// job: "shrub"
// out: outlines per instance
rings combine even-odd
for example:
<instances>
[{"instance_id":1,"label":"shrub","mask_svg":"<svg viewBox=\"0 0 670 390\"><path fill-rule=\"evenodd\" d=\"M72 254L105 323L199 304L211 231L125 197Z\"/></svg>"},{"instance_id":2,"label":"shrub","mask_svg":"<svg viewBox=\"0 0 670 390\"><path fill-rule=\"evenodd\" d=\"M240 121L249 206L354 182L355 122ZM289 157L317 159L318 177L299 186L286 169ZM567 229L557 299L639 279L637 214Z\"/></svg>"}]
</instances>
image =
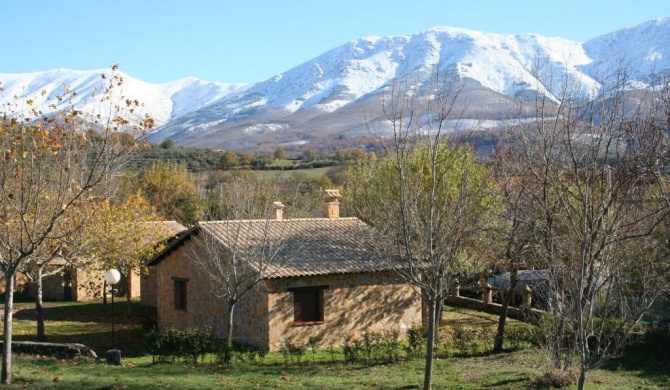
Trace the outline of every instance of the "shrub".
<instances>
[{"instance_id":1,"label":"shrub","mask_svg":"<svg viewBox=\"0 0 670 390\"><path fill-rule=\"evenodd\" d=\"M477 347L476 343L477 339L477 331L473 328L460 325L453 326L453 342L454 346L458 349L461 354L465 355L469 352L474 353Z\"/></svg>"},{"instance_id":2,"label":"shrub","mask_svg":"<svg viewBox=\"0 0 670 390\"><path fill-rule=\"evenodd\" d=\"M312 352L313 361L315 361L315 356L321 342L323 338L322 336L313 336L308 338L307 344L311 350Z\"/></svg>"},{"instance_id":3,"label":"shrub","mask_svg":"<svg viewBox=\"0 0 670 390\"><path fill-rule=\"evenodd\" d=\"M399 360L400 356L400 344L399 337L400 335L398 330L388 330L383 332L381 337L382 343L381 347L384 358L387 362L395 362Z\"/></svg>"},{"instance_id":4,"label":"shrub","mask_svg":"<svg viewBox=\"0 0 670 390\"><path fill-rule=\"evenodd\" d=\"M541 376L536 378L531 381L530 386L533 389L558 388L564 388L570 386L575 383L576 379L574 375L570 372L564 371L551 371L546 373Z\"/></svg>"},{"instance_id":5,"label":"shrub","mask_svg":"<svg viewBox=\"0 0 670 390\"><path fill-rule=\"evenodd\" d=\"M180 341L181 349L180 347L181 358L190 362L197 364L199 359L202 360L206 354L214 351L214 337L211 329L200 330L194 329L190 329L183 331L181 340Z\"/></svg>"},{"instance_id":6,"label":"shrub","mask_svg":"<svg viewBox=\"0 0 670 390\"><path fill-rule=\"evenodd\" d=\"M593 334L597 334L600 329L602 329L601 339L593 336L588 338L589 347L593 350L610 345L620 345L632 341L642 333L641 329L633 327L631 324L626 322L621 319L613 317L609 317L605 318L596 318L590 323L590 327L588 330L593 332Z\"/></svg>"},{"instance_id":7,"label":"shrub","mask_svg":"<svg viewBox=\"0 0 670 390\"><path fill-rule=\"evenodd\" d=\"M198 360L202 360L206 353L213 352L216 344L215 339L210 329L199 330L195 329L179 330L171 329L163 332L153 331L147 333L144 338L145 345L148 351L152 356L152 361L173 362L178 359L198 364Z\"/></svg>"},{"instance_id":8,"label":"shrub","mask_svg":"<svg viewBox=\"0 0 670 390\"><path fill-rule=\"evenodd\" d=\"M497 329L497 328L492 325L486 325L480 329L479 336L479 340L485 347L485 351L492 351Z\"/></svg>"},{"instance_id":9,"label":"shrub","mask_svg":"<svg viewBox=\"0 0 670 390\"><path fill-rule=\"evenodd\" d=\"M379 354L379 350L381 343L381 335L377 332L365 331L362 336L362 349L364 354L367 361L370 362L376 359Z\"/></svg>"},{"instance_id":10,"label":"shrub","mask_svg":"<svg viewBox=\"0 0 670 390\"><path fill-rule=\"evenodd\" d=\"M284 358L285 363L293 363L294 358L299 364L305 351L307 346L298 342L293 341L289 339L282 339L279 344L279 350L282 354Z\"/></svg>"},{"instance_id":11,"label":"shrub","mask_svg":"<svg viewBox=\"0 0 670 390\"><path fill-rule=\"evenodd\" d=\"M343 346L342 348L344 356L345 363L354 363L358 362L362 353L362 341L349 335L346 335L343 339Z\"/></svg>"},{"instance_id":12,"label":"shrub","mask_svg":"<svg viewBox=\"0 0 670 390\"><path fill-rule=\"evenodd\" d=\"M624 352L624 357L630 358L634 358L639 361L644 361L648 359L660 361L665 361L670 360L670 332L652 330L647 332L634 342L627 346Z\"/></svg>"},{"instance_id":13,"label":"shrub","mask_svg":"<svg viewBox=\"0 0 670 390\"><path fill-rule=\"evenodd\" d=\"M336 356L338 353L334 346L332 344L328 346L328 353L330 354L330 358L331 362L335 362L336 358Z\"/></svg>"},{"instance_id":14,"label":"shrub","mask_svg":"<svg viewBox=\"0 0 670 390\"><path fill-rule=\"evenodd\" d=\"M407 354L412 357L420 357L426 344L425 333L422 326L415 325L409 328L406 332L407 340L408 344L406 348Z\"/></svg>"},{"instance_id":15,"label":"shrub","mask_svg":"<svg viewBox=\"0 0 670 390\"><path fill-rule=\"evenodd\" d=\"M537 340L536 328L532 326L526 325L517 325L519 326L506 327L505 332L505 339L509 344L512 349L517 349L521 347L523 343L532 344Z\"/></svg>"},{"instance_id":16,"label":"shrub","mask_svg":"<svg viewBox=\"0 0 670 390\"><path fill-rule=\"evenodd\" d=\"M232 354L236 359L242 362L254 363L258 363L263 361L266 356L268 352L268 348L260 348L252 346L246 345L236 344L233 349Z\"/></svg>"},{"instance_id":17,"label":"shrub","mask_svg":"<svg viewBox=\"0 0 670 390\"><path fill-rule=\"evenodd\" d=\"M228 346L227 340L223 339L219 339L216 348L215 352L216 358L216 363L220 365L230 365L232 359L233 353L232 348Z\"/></svg>"}]
</instances>

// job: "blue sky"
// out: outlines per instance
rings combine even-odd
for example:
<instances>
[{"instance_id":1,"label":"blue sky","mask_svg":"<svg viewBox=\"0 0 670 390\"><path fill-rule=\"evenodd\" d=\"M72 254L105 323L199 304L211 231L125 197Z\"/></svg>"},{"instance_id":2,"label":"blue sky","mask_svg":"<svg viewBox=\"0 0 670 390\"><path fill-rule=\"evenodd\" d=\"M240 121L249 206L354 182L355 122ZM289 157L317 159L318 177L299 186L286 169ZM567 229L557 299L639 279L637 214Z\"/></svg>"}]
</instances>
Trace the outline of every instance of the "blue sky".
<instances>
[{"instance_id":1,"label":"blue sky","mask_svg":"<svg viewBox=\"0 0 670 390\"><path fill-rule=\"evenodd\" d=\"M434 26L451 26L497 33L533 33L584 41L599 35L661 17L670 16L670 0L465 0L401 0L265 0L9 0L1 3L0 39L2 46L0 57L0 73L19 73L61 68L84 70L104 68L116 62L125 73L148 82L166 82L189 76L206 80L235 83L260 81L274 76L351 40L363 37L413 34Z\"/></svg>"}]
</instances>

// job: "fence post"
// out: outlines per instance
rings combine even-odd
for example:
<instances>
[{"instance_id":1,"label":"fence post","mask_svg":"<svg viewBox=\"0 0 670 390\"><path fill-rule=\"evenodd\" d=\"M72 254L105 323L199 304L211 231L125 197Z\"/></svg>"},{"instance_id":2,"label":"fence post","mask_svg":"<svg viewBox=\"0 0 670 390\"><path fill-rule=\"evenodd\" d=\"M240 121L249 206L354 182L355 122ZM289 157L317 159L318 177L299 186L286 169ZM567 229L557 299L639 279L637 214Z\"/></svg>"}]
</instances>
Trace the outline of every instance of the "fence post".
<instances>
[{"instance_id":1,"label":"fence post","mask_svg":"<svg viewBox=\"0 0 670 390\"><path fill-rule=\"evenodd\" d=\"M532 290L530 286L526 285L522 292L522 306L528 308L530 308L532 303Z\"/></svg>"}]
</instances>

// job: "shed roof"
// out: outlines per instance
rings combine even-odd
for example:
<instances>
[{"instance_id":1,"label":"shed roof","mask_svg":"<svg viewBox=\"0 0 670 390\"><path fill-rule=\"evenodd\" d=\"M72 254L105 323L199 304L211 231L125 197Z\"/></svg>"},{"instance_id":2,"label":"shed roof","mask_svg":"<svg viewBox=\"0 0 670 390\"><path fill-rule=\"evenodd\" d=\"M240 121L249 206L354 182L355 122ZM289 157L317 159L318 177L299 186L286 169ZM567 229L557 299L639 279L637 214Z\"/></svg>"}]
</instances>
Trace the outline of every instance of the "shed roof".
<instances>
[{"instance_id":1,"label":"shed roof","mask_svg":"<svg viewBox=\"0 0 670 390\"><path fill-rule=\"evenodd\" d=\"M153 259L148 265L156 265L168 254L173 251L183 242L196 234L203 233L213 237L229 248L234 246L239 253L244 253L244 248L258 245L263 240L281 242L282 248L279 252L279 256L290 256L291 260L280 267L268 270L269 278L274 278L382 271L393 269L392 265L369 245L369 239L373 238L378 242L383 239L379 233L369 226L356 218L313 218L309 219L263 220L244 220L201 222L173 242Z\"/></svg>"},{"instance_id":2,"label":"shed roof","mask_svg":"<svg viewBox=\"0 0 670 390\"><path fill-rule=\"evenodd\" d=\"M161 232L165 235L162 239L167 240L177 236L188 229L180 223L176 221L156 221L154 222L145 222L151 224L159 224L161 227Z\"/></svg>"}]
</instances>

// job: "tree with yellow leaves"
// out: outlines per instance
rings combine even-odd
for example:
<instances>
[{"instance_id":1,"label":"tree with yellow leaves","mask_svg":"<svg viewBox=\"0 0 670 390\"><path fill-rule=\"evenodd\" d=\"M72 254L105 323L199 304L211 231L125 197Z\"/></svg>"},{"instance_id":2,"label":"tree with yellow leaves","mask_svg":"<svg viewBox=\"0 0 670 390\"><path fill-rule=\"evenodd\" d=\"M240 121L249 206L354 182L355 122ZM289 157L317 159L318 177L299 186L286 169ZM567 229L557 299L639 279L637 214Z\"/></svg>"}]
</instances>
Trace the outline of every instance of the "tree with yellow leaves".
<instances>
[{"instance_id":1,"label":"tree with yellow leaves","mask_svg":"<svg viewBox=\"0 0 670 390\"><path fill-rule=\"evenodd\" d=\"M80 208L79 212L70 214L66 217L59 220L51 236L44 241L43 245L39 246L35 251L21 266L19 270L35 288L35 300L37 335L37 341L45 341L45 312L43 302L43 282L45 278L65 273L74 268L82 268L95 264L96 258L89 255L89 251L91 240L91 229L86 229L86 224L90 222L95 215L94 204L88 203Z\"/></svg>"},{"instance_id":2,"label":"tree with yellow leaves","mask_svg":"<svg viewBox=\"0 0 670 390\"><path fill-rule=\"evenodd\" d=\"M121 282L121 294L125 295L128 306L128 310L130 314L130 302L132 291L130 283L133 277L138 277L141 272L145 272L145 262L160 250L163 242L174 233L162 223L160 215L148 203L139 190L120 203L114 204L107 200L98 205L95 220L88 227L94 235L91 241L91 255L100 260L96 265L102 271L112 267L118 269L122 275Z\"/></svg>"},{"instance_id":3,"label":"tree with yellow leaves","mask_svg":"<svg viewBox=\"0 0 670 390\"><path fill-rule=\"evenodd\" d=\"M134 137L141 134L154 123L150 118L138 118L134 125L129 118L137 117L133 112L137 104L121 95L122 78L117 72L116 64L104 78L101 92L91 97L99 111L85 113L74 108L49 116L42 113L31 97L17 97L16 101L3 107L0 117L0 266L5 282L5 294L2 368L0 380L4 385L11 382L11 361L13 296L15 273L52 235L59 221L75 212L78 205L85 203L96 197L95 191L121 168L133 150L139 146ZM76 93L63 87L63 93L55 98L60 101L71 99ZM124 137L127 132L135 133Z\"/></svg>"},{"instance_id":4,"label":"tree with yellow leaves","mask_svg":"<svg viewBox=\"0 0 670 390\"><path fill-rule=\"evenodd\" d=\"M202 215L202 203L198 197L195 182L185 167L167 162L157 162L141 172L138 179L133 178L127 185L132 193L140 189L144 197L156 210L160 215L167 219L175 220L187 225L193 225Z\"/></svg>"}]
</instances>

